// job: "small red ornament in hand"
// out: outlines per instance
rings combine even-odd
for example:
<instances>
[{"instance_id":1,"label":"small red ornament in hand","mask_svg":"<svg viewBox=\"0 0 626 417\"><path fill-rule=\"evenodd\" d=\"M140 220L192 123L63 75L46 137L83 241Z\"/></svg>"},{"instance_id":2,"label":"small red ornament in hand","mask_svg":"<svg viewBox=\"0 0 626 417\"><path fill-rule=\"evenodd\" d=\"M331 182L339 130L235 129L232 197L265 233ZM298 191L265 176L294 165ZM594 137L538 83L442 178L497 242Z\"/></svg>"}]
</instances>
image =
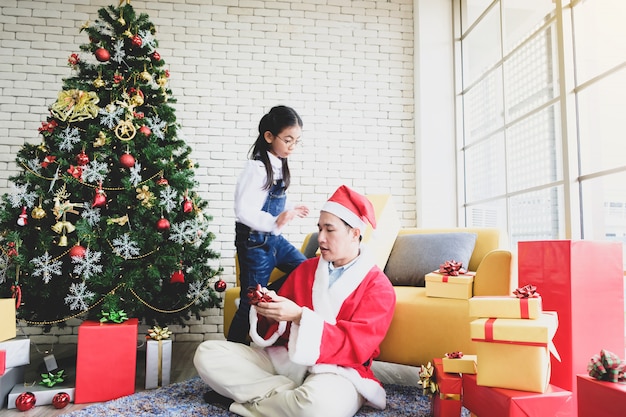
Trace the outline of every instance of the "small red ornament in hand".
<instances>
[{"instance_id":1,"label":"small red ornament in hand","mask_svg":"<svg viewBox=\"0 0 626 417\"><path fill-rule=\"evenodd\" d=\"M214 283L214 289L218 292L223 292L226 290L227 286L226 282L224 280L220 279Z\"/></svg>"},{"instance_id":2,"label":"small red ornament in hand","mask_svg":"<svg viewBox=\"0 0 626 417\"><path fill-rule=\"evenodd\" d=\"M94 53L95 56L98 61L102 62L106 62L110 59L110 55L109 51L104 48L98 48Z\"/></svg>"},{"instance_id":3,"label":"small red ornament in hand","mask_svg":"<svg viewBox=\"0 0 626 417\"><path fill-rule=\"evenodd\" d=\"M33 408L36 404L36 399L35 395L31 392L23 392L16 398L15 403L17 409L21 411L27 411Z\"/></svg>"},{"instance_id":4,"label":"small red ornament in hand","mask_svg":"<svg viewBox=\"0 0 626 417\"><path fill-rule=\"evenodd\" d=\"M255 305L261 302L270 302L274 300L269 296L267 288L262 287L259 283L256 287L248 287L247 292L247 296L251 305Z\"/></svg>"},{"instance_id":5,"label":"small red ornament in hand","mask_svg":"<svg viewBox=\"0 0 626 417\"><path fill-rule=\"evenodd\" d=\"M123 167L130 168L134 166L135 164L135 159L132 155L128 153L124 153L120 158L120 163Z\"/></svg>"},{"instance_id":6,"label":"small red ornament in hand","mask_svg":"<svg viewBox=\"0 0 626 417\"><path fill-rule=\"evenodd\" d=\"M170 223L167 219L162 217L157 221L156 226L157 230L162 231L166 231L170 229Z\"/></svg>"},{"instance_id":7,"label":"small red ornament in hand","mask_svg":"<svg viewBox=\"0 0 626 417\"><path fill-rule=\"evenodd\" d=\"M57 409L61 409L67 406L70 402L70 396L68 393L64 392L60 392L56 394L55 394L52 400L52 405Z\"/></svg>"}]
</instances>

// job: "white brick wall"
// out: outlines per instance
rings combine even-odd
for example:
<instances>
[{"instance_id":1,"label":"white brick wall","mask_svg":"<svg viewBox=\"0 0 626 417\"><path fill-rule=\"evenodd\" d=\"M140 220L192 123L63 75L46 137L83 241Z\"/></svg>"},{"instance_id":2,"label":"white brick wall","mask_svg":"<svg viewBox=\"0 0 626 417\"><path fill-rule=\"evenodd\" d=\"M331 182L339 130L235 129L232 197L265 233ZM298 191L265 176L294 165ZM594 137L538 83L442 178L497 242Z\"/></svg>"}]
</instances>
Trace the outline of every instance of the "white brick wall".
<instances>
[{"instance_id":1,"label":"white brick wall","mask_svg":"<svg viewBox=\"0 0 626 417\"><path fill-rule=\"evenodd\" d=\"M133 0L134 11L148 13L157 30L158 50L171 72L170 86L177 100L176 114L185 137L194 150L193 158L200 166L196 173L203 197L209 200L215 236L214 247L220 254L226 282L234 282L234 243L233 188L255 134L259 118L273 105L286 104L295 108L304 120L304 143L289 160L294 179L289 198L308 204L314 215L294 222L286 228L285 236L299 246L305 233L315 230L318 210L338 185L344 183L366 194L392 193L404 226L415 226L415 212L414 41L413 0L266 0ZM37 130L62 87L62 79L71 74L66 59L88 40L78 29L87 20L96 20L98 8L119 3L115 0L1 0L0 17L0 193L9 192L8 177L16 173L15 153L25 142L39 143ZM180 338L215 337L221 331L220 310L207 312L201 323L194 322L180 331Z\"/></svg>"}]
</instances>

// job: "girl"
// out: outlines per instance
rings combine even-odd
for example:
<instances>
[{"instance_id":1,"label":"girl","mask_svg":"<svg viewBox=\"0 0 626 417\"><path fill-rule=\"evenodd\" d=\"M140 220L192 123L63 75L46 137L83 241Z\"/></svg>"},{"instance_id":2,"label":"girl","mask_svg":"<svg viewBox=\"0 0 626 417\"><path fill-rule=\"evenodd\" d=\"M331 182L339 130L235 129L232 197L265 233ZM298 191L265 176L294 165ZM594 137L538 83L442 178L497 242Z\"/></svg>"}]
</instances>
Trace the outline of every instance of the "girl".
<instances>
[{"instance_id":1,"label":"girl","mask_svg":"<svg viewBox=\"0 0 626 417\"><path fill-rule=\"evenodd\" d=\"M250 306L247 297L247 287L267 286L270 274L275 267L288 274L307 258L281 235L281 229L295 217L306 217L310 210L304 205L295 206L287 204L285 192L290 185L290 173L287 159L300 141L303 123L299 115L292 108L284 106L275 106L259 122L258 136L250 152L250 157L238 179L235 192L236 238L235 243L239 267L240 297L240 304L230 327L227 340L248 344Z\"/></svg>"}]
</instances>

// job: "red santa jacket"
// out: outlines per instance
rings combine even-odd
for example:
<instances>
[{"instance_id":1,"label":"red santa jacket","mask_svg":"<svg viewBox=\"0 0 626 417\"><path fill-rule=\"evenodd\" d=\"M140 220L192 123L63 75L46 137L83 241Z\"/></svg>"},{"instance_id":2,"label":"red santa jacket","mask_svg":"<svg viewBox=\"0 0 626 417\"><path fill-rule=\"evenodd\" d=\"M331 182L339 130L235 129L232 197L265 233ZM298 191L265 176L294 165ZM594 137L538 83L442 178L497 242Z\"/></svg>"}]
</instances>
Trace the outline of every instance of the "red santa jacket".
<instances>
[{"instance_id":1,"label":"red santa jacket","mask_svg":"<svg viewBox=\"0 0 626 417\"><path fill-rule=\"evenodd\" d=\"M306 261L293 271L277 293L304 307L300 324L267 322L263 317L257 316L255 307L251 309L251 336L254 342L262 346L272 346L270 354L277 370L287 369L295 365L311 373L335 373L343 375L353 382L358 391L375 407L384 408L386 404L386 394L371 369L372 362L379 352L379 346L386 334L392 319L395 305L395 292L388 278L366 254L362 253L354 264L348 268L332 287L328 288L328 263L322 258L313 258Z\"/></svg>"}]
</instances>

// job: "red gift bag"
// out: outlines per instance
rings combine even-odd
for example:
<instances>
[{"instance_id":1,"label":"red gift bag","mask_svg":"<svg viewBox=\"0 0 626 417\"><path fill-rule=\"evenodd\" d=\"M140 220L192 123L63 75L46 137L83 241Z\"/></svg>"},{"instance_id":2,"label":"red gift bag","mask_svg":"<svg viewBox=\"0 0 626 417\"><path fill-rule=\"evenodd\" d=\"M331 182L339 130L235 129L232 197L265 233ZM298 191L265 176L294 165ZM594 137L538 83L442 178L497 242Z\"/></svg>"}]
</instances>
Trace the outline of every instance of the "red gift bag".
<instances>
[{"instance_id":1,"label":"red gift bag","mask_svg":"<svg viewBox=\"0 0 626 417\"><path fill-rule=\"evenodd\" d=\"M544 310L558 312L559 326L553 341L561 358L560 362L553 357L551 361L552 372L550 383L571 391L576 396L576 375L586 373L589 359L603 349L615 352L624 352L624 278L621 243L615 242L552 240L518 242L518 266L519 286L534 284L541 296Z\"/></svg>"}]
</instances>

